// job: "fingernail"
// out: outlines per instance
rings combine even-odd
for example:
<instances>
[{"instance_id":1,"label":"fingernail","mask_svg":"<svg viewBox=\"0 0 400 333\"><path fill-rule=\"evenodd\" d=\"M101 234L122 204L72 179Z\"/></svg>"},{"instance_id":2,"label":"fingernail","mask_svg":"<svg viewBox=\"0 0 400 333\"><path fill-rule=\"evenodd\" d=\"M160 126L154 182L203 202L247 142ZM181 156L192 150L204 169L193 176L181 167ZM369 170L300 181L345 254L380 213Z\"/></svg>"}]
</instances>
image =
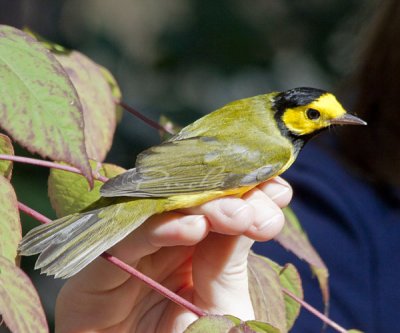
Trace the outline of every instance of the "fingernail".
<instances>
[{"instance_id":1,"label":"fingernail","mask_svg":"<svg viewBox=\"0 0 400 333\"><path fill-rule=\"evenodd\" d=\"M274 181L281 184L282 185L288 187L290 187L290 184L284 179L278 176L278 177L273 178Z\"/></svg>"},{"instance_id":2,"label":"fingernail","mask_svg":"<svg viewBox=\"0 0 400 333\"><path fill-rule=\"evenodd\" d=\"M249 206L244 200L235 198L227 198L225 199L221 199L220 204L220 208L221 210L226 216L233 217L239 214L244 210L249 208Z\"/></svg>"},{"instance_id":3,"label":"fingernail","mask_svg":"<svg viewBox=\"0 0 400 333\"><path fill-rule=\"evenodd\" d=\"M256 225L257 230L260 231L264 230L268 228L272 225L276 223L281 219L281 215L279 214L277 214L272 217L266 220L261 223Z\"/></svg>"},{"instance_id":4,"label":"fingernail","mask_svg":"<svg viewBox=\"0 0 400 333\"><path fill-rule=\"evenodd\" d=\"M290 191L290 187L289 183L288 183L281 178L274 178L273 182L266 183L263 188L263 192L269 196L271 200L275 200L280 197L286 194Z\"/></svg>"},{"instance_id":5,"label":"fingernail","mask_svg":"<svg viewBox=\"0 0 400 333\"><path fill-rule=\"evenodd\" d=\"M205 216L203 215L187 215L189 216L184 216L184 217L179 219L179 222L186 225L196 225L199 223L204 221L205 220Z\"/></svg>"}]
</instances>

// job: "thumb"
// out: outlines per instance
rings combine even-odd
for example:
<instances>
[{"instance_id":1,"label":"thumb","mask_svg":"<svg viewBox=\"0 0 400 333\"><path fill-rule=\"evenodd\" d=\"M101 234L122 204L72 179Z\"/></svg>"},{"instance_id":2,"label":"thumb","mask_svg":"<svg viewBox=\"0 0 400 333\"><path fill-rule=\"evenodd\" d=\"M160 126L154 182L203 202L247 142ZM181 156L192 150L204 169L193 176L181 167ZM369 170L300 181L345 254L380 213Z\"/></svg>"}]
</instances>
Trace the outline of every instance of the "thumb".
<instances>
[{"instance_id":1,"label":"thumb","mask_svg":"<svg viewBox=\"0 0 400 333\"><path fill-rule=\"evenodd\" d=\"M194 303L208 312L215 314L229 314L237 316L243 320L254 319L254 313L249 293L247 269L247 258L251 247L254 241L245 236L229 236L215 233L211 233L197 246L193 256L193 285L194 289L193 298Z\"/></svg>"}]
</instances>

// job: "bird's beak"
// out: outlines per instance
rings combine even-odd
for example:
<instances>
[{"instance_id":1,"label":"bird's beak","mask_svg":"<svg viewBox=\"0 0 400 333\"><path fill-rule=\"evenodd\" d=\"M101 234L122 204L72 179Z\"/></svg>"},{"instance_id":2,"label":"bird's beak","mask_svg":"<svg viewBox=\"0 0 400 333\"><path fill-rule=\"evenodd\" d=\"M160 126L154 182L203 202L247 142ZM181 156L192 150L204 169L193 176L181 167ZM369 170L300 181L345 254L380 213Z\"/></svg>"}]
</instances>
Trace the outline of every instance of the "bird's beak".
<instances>
[{"instance_id":1,"label":"bird's beak","mask_svg":"<svg viewBox=\"0 0 400 333\"><path fill-rule=\"evenodd\" d=\"M332 119L330 121L331 124L334 125L367 125L367 123L361 119L355 116L348 113L347 113L342 116L338 118Z\"/></svg>"}]
</instances>

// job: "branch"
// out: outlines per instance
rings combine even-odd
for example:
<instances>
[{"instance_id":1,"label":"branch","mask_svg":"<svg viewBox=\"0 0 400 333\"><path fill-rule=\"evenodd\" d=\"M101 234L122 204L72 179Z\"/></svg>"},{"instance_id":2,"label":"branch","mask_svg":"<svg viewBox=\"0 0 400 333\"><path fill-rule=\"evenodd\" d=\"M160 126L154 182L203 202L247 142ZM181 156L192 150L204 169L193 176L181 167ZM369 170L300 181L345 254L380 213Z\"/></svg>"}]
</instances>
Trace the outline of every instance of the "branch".
<instances>
[{"instance_id":1,"label":"branch","mask_svg":"<svg viewBox=\"0 0 400 333\"><path fill-rule=\"evenodd\" d=\"M117 105L118 104L122 107L127 111L144 122L151 127L156 128L154 129L160 130L173 135L175 133L169 129L165 127L145 116L141 113L132 107L128 105L121 101L116 101Z\"/></svg>"},{"instance_id":2,"label":"branch","mask_svg":"<svg viewBox=\"0 0 400 333\"><path fill-rule=\"evenodd\" d=\"M129 274L137 278L162 295L168 298L175 303L190 311L196 315L200 317L205 316L207 313L188 301L160 284L139 271L132 267L115 257L106 252L100 256L111 263L115 265Z\"/></svg>"},{"instance_id":3,"label":"branch","mask_svg":"<svg viewBox=\"0 0 400 333\"><path fill-rule=\"evenodd\" d=\"M24 204L20 202L18 202L18 209L23 212L27 215L35 219L39 222L43 224L49 223L53 221L40 213L36 211Z\"/></svg>"},{"instance_id":4,"label":"branch","mask_svg":"<svg viewBox=\"0 0 400 333\"><path fill-rule=\"evenodd\" d=\"M330 326L334 329L341 333L346 333L349 331L344 328L332 320L312 306L301 299L291 292L285 288L282 288L283 293L284 293L297 302L303 307L311 313L322 320L324 323Z\"/></svg>"},{"instance_id":5,"label":"branch","mask_svg":"<svg viewBox=\"0 0 400 333\"><path fill-rule=\"evenodd\" d=\"M6 160L15 162L19 162L23 163L51 168L67 171L78 174L82 174L82 172L78 169L74 167L53 162L37 159L19 156L0 154L0 160ZM93 174L94 178L100 181L105 182L109 179L108 178L98 174Z\"/></svg>"},{"instance_id":6,"label":"branch","mask_svg":"<svg viewBox=\"0 0 400 333\"><path fill-rule=\"evenodd\" d=\"M175 303L188 310L200 317L205 316L206 312L201 309L175 293L150 278L134 268L125 263L119 259L106 252L104 252L101 257L118 267L132 276L137 278L162 295L168 298ZM36 211L22 203L18 202L18 206L19 210L34 218L38 221L45 224L51 222L51 220L45 216Z\"/></svg>"}]
</instances>

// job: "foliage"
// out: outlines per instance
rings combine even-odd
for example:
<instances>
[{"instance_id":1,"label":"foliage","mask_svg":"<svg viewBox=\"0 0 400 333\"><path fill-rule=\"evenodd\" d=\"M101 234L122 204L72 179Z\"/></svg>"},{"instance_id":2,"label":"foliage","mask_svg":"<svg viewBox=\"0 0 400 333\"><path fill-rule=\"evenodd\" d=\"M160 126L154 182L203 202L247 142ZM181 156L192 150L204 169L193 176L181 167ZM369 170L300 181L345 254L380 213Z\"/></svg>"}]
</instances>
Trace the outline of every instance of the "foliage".
<instances>
[{"instance_id":1,"label":"foliage","mask_svg":"<svg viewBox=\"0 0 400 333\"><path fill-rule=\"evenodd\" d=\"M87 183L83 177L77 174L72 174L66 171L55 169L51 169L48 182L48 192L51 204L56 213L57 217L61 217L82 210L99 199L99 190L102 184L100 180L95 180L93 189L89 190ZM115 165L105 163L101 163L91 160L90 163L92 168L92 172L110 178L115 176L125 171L125 169Z\"/></svg>"},{"instance_id":2,"label":"foliage","mask_svg":"<svg viewBox=\"0 0 400 333\"><path fill-rule=\"evenodd\" d=\"M75 166L81 171L82 175L54 169L50 173L48 187L50 201L59 217L83 209L98 199L101 182L92 179L99 175L110 178L125 170L117 166L101 163L111 146L116 124L120 116L119 102L121 94L116 81L108 71L77 51L69 51L45 41L39 41L31 32L27 33L8 26L0 26L0 75L5 83L0 86L0 127L10 135L0 134L0 154L13 156L13 141L45 158ZM16 264L18 243L21 238L21 228L18 210L19 204L10 181L12 174L12 163L0 157L0 313L8 327L14 332L48 332L45 315L34 287L28 278ZM261 332L284 333L291 329L300 311L300 306L283 292L284 287L301 299L303 295L300 278L295 267L289 264L283 267L264 257L249 254L249 267L250 291L257 321L244 322L231 316L204 316L187 328L186 332ZM291 213L287 213L289 223L278 240L282 245L291 250L310 264L320 280L325 302L328 302L327 271L322 261L312 247L297 221ZM173 128L166 120L166 125Z\"/></svg>"},{"instance_id":3,"label":"foliage","mask_svg":"<svg viewBox=\"0 0 400 333\"><path fill-rule=\"evenodd\" d=\"M189 326L185 331L185 333L201 333L205 332L216 333L280 333L281 331L270 324L258 321L247 321L243 322L238 318L228 315L223 316L219 315L208 315L202 317Z\"/></svg>"},{"instance_id":4,"label":"foliage","mask_svg":"<svg viewBox=\"0 0 400 333\"><path fill-rule=\"evenodd\" d=\"M329 299L328 270L324 263L309 241L307 236L294 213L289 207L284 209L284 213L286 222L282 232L275 238L282 246L291 251L310 265L312 271L316 276L319 282L323 298L326 308L328 307Z\"/></svg>"},{"instance_id":5,"label":"foliage","mask_svg":"<svg viewBox=\"0 0 400 333\"><path fill-rule=\"evenodd\" d=\"M6 84L2 84L0 92L2 99L0 106L1 127L10 134L12 138L32 152L38 153L44 157L67 162L79 168L91 182L92 178L87 155L85 148L84 124L81 102L73 85L66 71L51 52L45 48L33 38L19 30L8 26L2 26L0 32L0 76Z\"/></svg>"},{"instance_id":6,"label":"foliage","mask_svg":"<svg viewBox=\"0 0 400 333\"><path fill-rule=\"evenodd\" d=\"M278 311L282 313L272 316L276 319L280 317L280 321L276 324L278 328L283 325L283 331L289 331L292 327L296 319L300 312L300 305L284 293L282 288L288 289L300 298L303 299L303 292L300 277L296 269L292 264L288 264L283 267L269 259L262 256L250 253L248 266L249 274L250 294L255 305L257 301L263 303L255 306L256 316L257 320L263 320L262 318L273 311ZM284 303L284 307L276 307L277 303ZM271 300L273 293L279 300ZM273 281L262 281L268 279Z\"/></svg>"}]
</instances>

